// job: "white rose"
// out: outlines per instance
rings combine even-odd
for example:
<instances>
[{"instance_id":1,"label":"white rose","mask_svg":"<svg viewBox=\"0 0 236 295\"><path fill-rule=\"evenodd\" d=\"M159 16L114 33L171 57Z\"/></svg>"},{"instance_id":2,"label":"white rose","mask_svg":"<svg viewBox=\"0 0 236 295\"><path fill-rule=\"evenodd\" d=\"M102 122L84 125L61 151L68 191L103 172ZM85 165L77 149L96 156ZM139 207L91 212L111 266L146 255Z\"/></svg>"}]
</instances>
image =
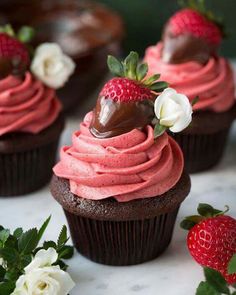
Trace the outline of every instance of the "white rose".
<instances>
[{"instance_id":1,"label":"white rose","mask_svg":"<svg viewBox=\"0 0 236 295\"><path fill-rule=\"evenodd\" d=\"M31 65L31 70L34 75L40 80L46 84L46 85L55 89L62 87L67 81L74 71L75 69L75 64L73 60L68 56L63 53L59 45L55 43L44 43L37 48L35 54L34 58Z\"/></svg>"},{"instance_id":2,"label":"white rose","mask_svg":"<svg viewBox=\"0 0 236 295\"><path fill-rule=\"evenodd\" d=\"M192 120L192 106L187 97L183 94L178 94L175 90L171 88L166 88L160 96L158 96L155 102L154 106L154 110L156 115L159 120L161 125L168 128L173 132L179 132L185 129L189 125Z\"/></svg>"},{"instance_id":3,"label":"white rose","mask_svg":"<svg viewBox=\"0 0 236 295\"><path fill-rule=\"evenodd\" d=\"M51 248L47 250L40 250L32 261L25 269L25 274L19 277L16 283L16 287L12 295L67 295L74 286L75 285L69 274L61 270L59 266L52 266L53 263L57 261L58 255L55 249Z\"/></svg>"}]
</instances>

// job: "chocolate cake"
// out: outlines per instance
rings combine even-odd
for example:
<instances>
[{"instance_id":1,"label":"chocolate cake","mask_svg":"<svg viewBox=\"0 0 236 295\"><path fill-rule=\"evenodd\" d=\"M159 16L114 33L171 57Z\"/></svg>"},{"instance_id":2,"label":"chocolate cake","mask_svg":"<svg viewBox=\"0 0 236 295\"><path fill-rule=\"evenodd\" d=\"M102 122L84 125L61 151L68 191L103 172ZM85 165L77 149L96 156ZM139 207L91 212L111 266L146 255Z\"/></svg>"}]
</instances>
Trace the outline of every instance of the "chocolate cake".
<instances>
[{"instance_id":1,"label":"chocolate cake","mask_svg":"<svg viewBox=\"0 0 236 295\"><path fill-rule=\"evenodd\" d=\"M23 195L36 190L45 185L49 182L52 174L52 168L55 163L59 139L64 126L64 119L61 114L52 125L37 134L23 133L11 133L0 136L0 196L12 196Z\"/></svg>"}]
</instances>

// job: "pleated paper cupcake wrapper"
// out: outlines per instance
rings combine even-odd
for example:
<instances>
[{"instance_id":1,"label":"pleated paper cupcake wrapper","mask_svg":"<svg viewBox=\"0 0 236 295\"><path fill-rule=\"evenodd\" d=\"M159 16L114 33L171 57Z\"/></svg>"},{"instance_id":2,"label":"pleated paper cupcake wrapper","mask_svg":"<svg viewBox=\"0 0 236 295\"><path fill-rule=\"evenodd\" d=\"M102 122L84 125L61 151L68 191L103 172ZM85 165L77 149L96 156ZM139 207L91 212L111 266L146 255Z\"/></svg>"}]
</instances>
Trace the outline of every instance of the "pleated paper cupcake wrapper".
<instances>
[{"instance_id":1,"label":"pleated paper cupcake wrapper","mask_svg":"<svg viewBox=\"0 0 236 295\"><path fill-rule=\"evenodd\" d=\"M194 173L204 171L209 169L217 165L222 158L225 149L230 128L227 128L216 133L210 134L187 134L181 133L171 134L173 138L177 141L181 148L183 152L185 161L185 167L186 171L190 173Z\"/></svg>"},{"instance_id":2,"label":"pleated paper cupcake wrapper","mask_svg":"<svg viewBox=\"0 0 236 295\"><path fill-rule=\"evenodd\" d=\"M23 152L19 152L10 154L0 154L0 196L12 196L23 195L34 191L44 186L50 180L52 173L52 168L55 162L58 143L58 140L57 140L49 144Z\"/></svg>"},{"instance_id":3,"label":"pleated paper cupcake wrapper","mask_svg":"<svg viewBox=\"0 0 236 295\"><path fill-rule=\"evenodd\" d=\"M159 256L164 251L165 251L171 241L172 236L177 214L179 208L177 208L168 213L159 215L154 218L149 219L125 221L104 221L81 217L64 210L67 218L70 229L73 242L78 251L84 256L95 262L108 265L121 266L139 264L153 259Z\"/></svg>"}]
</instances>

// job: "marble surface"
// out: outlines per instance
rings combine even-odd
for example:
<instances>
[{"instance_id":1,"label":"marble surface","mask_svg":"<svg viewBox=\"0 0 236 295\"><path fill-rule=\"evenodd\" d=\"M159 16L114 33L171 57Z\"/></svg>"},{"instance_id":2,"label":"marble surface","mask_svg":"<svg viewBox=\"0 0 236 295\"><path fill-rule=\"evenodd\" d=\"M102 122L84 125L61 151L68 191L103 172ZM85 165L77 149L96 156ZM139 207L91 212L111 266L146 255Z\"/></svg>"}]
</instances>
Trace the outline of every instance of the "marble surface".
<instances>
[{"instance_id":1,"label":"marble surface","mask_svg":"<svg viewBox=\"0 0 236 295\"><path fill-rule=\"evenodd\" d=\"M187 215L194 213L199 202L204 202L212 204L217 208L223 208L226 204L231 207L230 214L236 218L236 126L236 122L231 133L228 146L224 157L220 165L206 173L197 174L192 176L192 189L190 195L182 205L177 221L172 242L169 248L162 256L155 260L138 266L120 267L113 267L96 264L90 261L78 254L69 262L69 271L77 285L69 295L83 294L84 295L140 295L156 295L165 293L165 295L194 295L197 286L203 277L201 267L194 262L188 253L186 246L186 232L179 228L179 222ZM56 239L62 225L67 223L61 208L52 198L47 187L41 190L25 197L10 198L0 198L0 223L6 227L12 229L22 225L25 229L40 225L52 213L52 219L49 227L45 235L45 239ZM67 123L67 127L63 134L61 144L70 144L71 132L78 128L78 118L82 114L78 114L78 117L71 118ZM86 108L90 108L89 104Z\"/></svg>"}]
</instances>

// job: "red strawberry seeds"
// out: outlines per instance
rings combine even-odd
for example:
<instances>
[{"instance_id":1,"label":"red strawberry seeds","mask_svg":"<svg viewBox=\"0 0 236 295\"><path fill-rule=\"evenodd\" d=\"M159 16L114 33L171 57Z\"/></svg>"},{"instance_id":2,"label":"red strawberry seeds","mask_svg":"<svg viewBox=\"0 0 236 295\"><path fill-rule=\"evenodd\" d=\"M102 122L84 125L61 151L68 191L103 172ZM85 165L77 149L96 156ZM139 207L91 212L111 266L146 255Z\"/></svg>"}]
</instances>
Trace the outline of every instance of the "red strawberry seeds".
<instances>
[{"instance_id":1,"label":"red strawberry seeds","mask_svg":"<svg viewBox=\"0 0 236 295\"><path fill-rule=\"evenodd\" d=\"M189 232L187 240L188 247L190 252L193 257L200 265L214 269L220 272L225 278L229 284L236 283L236 274L230 275L227 272L227 267L229 262L232 257L236 252L236 220L228 216L216 216L218 217L209 218L202 221L198 224L193 227Z\"/></svg>"},{"instance_id":2,"label":"red strawberry seeds","mask_svg":"<svg viewBox=\"0 0 236 295\"><path fill-rule=\"evenodd\" d=\"M0 33L0 58L5 58L11 60L16 60L19 64L19 62L23 62L26 65L28 65L29 61L29 55L27 50L23 43L22 43L16 39L10 36L5 33Z\"/></svg>"},{"instance_id":3,"label":"red strawberry seeds","mask_svg":"<svg viewBox=\"0 0 236 295\"><path fill-rule=\"evenodd\" d=\"M150 89L146 88L148 87L143 87L141 84L134 80L128 79L129 78L117 77L119 78L114 78L107 82L103 88L100 94L100 96L102 96L106 98L109 98L115 101L126 102L143 101L141 100L149 99L153 98L153 94Z\"/></svg>"}]
</instances>

